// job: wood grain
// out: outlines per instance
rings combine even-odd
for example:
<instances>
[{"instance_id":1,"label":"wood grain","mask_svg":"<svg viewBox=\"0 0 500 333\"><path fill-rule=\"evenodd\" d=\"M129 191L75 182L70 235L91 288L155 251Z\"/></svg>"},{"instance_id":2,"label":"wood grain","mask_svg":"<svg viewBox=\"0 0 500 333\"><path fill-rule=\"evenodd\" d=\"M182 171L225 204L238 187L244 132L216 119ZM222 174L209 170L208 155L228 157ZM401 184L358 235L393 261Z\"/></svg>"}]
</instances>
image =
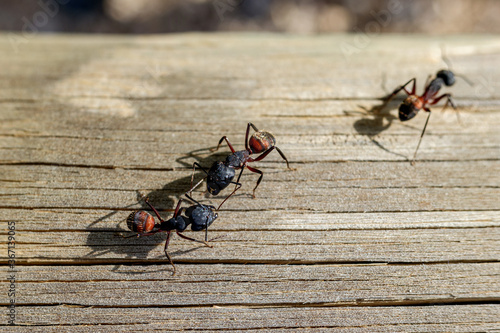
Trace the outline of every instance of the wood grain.
<instances>
[{"instance_id":1,"label":"wood grain","mask_svg":"<svg viewBox=\"0 0 500 333\"><path fill-rule=\"evenodd\" d=\"M382 332L469 332L500 331L500 131L500 68L500 38L489 36L370 36L370 44L348 55L344 47L353 41L354 35L290 36L267 34L183 34L163 36L34 36L26 42L13 47L11 34L0 34L1 72L0 81L0 257L0 304L7 314L8 290L7 222L16 222L16 327L0 321L0 332L46 332L58 330L77 332L163 331ZM225 134L236 149L243 149L247 123L272 131L294 170L289 170L276 152L254 165L265 173L254 200L250 195L258 176L246 170L242 177L243 188L222 207L208 234L215 248L208 248L173 235L169 251L178 268L175 277L163 253L165 235L124 239L120 234L130 234L124 221L132 211L147 208L142 199L146 195L167 219L179 199L190 186L193 161L207 167L228 155L228 147L210 151ZM426 118L423 114L404 124L397 119L398 96L378 117L370 112L392 89L416 76L419 93L428 75L446 67L444 59L449 59L455 72L466 76L473 84L458 79L451 91L459 108L460 123L455 112L435 106L414 167L409 163ZM204 203L218 205L225 197L208 197L200 186L193 195ZM186 235L202 239L204 234L186 231ZM196 171L195 180L201 179L204 173Z\"/></svg>"}]
</instances>

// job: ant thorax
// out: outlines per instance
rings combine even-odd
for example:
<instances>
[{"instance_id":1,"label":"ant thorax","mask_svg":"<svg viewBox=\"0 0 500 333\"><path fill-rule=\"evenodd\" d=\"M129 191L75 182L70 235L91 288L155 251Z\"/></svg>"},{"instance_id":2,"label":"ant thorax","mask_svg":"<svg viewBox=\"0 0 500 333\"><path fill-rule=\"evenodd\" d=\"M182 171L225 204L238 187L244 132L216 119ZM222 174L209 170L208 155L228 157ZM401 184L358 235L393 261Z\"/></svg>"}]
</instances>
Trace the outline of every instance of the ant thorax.
<instances>
[{"instance_id":1,"label":"ant thorax","mask_svg":"<svg viewBox=\"0 0 500 333\"><path fill-rule=\"evenodd\" d=\"M162 222L160 226L160 229L166 231L171 230L184 231L190 223L189 219L183 216L176 216L178 217L173 217L168 220Z\"/></svg>"},{"instance_id":2,"label":"ant thorax","mask_svg":"<svg viewBox=\"0 0 500 333\"><path fill-rule=\"evenodd\" d=\"M403 102L399 107L399 119L402 121L406 121L411 119L416 116L416 115L420 109L422 109L424 105L423 100L419 97L415 95L409 95Z\"/></svg>"},{"instance_id":3,"label":"ant thorax","mask_svg":"<svg viewBox=\"0 0 500 333\"><path fill-rule=\"evenodd\" d=\"M241 150L243 151L237 151L230 155L226 157L226 165L231 167L234 168L239 168L243 167L248 160L249 158L250 152L246 150Z\"/></svg>"}]
</instances>

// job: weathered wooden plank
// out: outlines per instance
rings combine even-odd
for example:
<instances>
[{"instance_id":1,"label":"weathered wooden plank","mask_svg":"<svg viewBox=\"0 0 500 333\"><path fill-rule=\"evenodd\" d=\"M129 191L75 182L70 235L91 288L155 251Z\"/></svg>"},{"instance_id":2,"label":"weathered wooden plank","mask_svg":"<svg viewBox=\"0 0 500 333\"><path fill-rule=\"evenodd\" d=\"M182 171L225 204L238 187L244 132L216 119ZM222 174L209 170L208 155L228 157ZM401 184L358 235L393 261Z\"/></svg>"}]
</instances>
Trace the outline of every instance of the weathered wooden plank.
<instances>
[{"instance_id":1,"label":"weathered wooden plank","mask_svg":"<svg viewBox=\"0 0 500 333\"><path fill-rule=\"evenodd\" d=\"M114 36L38 36L15 48L6 34L0 34L2 76L0 82L0 222L16 221L17 323L30 325L30 331L52 331L62 327L77 331L229 330L318 331L498 331L500 215L499 158L500 92L498 88L500 39L492 36L453 36L440 38L417 36L370 36L370 46L347 56L343 44L353 41L350 35L308 37L242 34L204 35L197 34L134 38ZM190 182L190 166L195 160L206 166L228 154L227 147L213 155L207 150L226 134L238 150L243 147L245 125L250 121L273 132L295 170L289 172L276 153L255 165L266 173L254 201L249 198L256 176L246 172L243 178L244 187L222 209L209 237L222 236L211 250L175 236L169 248L179 271L174 278L163 253L164 235L139 239L123 239L115 234L126 230L124 219L134 209L143 207L139 197L146 194L161 210L171 210ZM364 112L380 103L378 99L412 77L417 77L419 92L428 74L445 67L444 56L451 60L454 72L464 74L475 84L471 87L461 79L450 89L459 105L462 126L451 111L434 110L416 165L408 164L425 121L424 115L404 124L396 119L397 98L380 118ZM6 262L5 242L0 242L0 261ZM217 205L221 198L202 199Z\"/></svg>"},{"instance_id":2,"label":"weathered wooden plank","mask_svg":"<svg viewBox=\"0 0 500 333\"><path fill-rule=\"evenodd\" d=\"M500 254L498 243L500 239L498 228L467 228L461 229L356 230L304 231L253 231L237 230L229 232L210 232L210 238L223 237L214 242L214 248L209 248L174 237L169 248L173 260L186 262L279 263L316 263L367 262L436 262L459 261L498 261ZM18 232L17 237L17 259L19 263L75 262L88 263L104 261L111 264L115 260L127 262L141 262L148 260L167 262L163 252L164 235L156 235L151 237L123 239L115 232L94 230L89 232ZM6 256L2 256L2 261L7 262ZM198 238L202 239L203 235L197 234ZM197 236L188 232L187 235Z\"/></svg>"},{"instance_id":3,"label":"weathered wooden plank","mask_svg":"<svg viewBox=\"0 0 500 333\"><path fill-rule=\"evenodd\" d=\"M310 332L427 332L432 331L475 332L496 331L499 326L497 305L432 306L388 307L333 307L319 308L315 307L281 308L198 307L194 308L101 308L60 305L52 307L19 307L19 321L29 327L0 327L0 332L42 332L69 329L73 332L95 332L97 328L100 332L145 331L202 331L206 332L237 331Z\"/></svg>"},{"instance_id":4,"label":"weathered wooden plank","mask_svg":"<svg viewBox=\"0 0 500 333\"><path fill-rule=\"evenodd\" d=\"M371 36L369 46L350 55L342 46L353 41L353 36L345 35L297 37L268 34L226 34L216 35L184 34L165 37L143 37L135 39L108 37L98 40L92 37L63 36L35 39L21 46L18 53L12 46L8 35L0 35L4 55L2 68L12 68L13 73L25 72L25 80L17 80L13 86L10 79L1 85L4 97L41 95L48 92L75 106L90 109L96 108L106 112L106 106L117 105L116 100L109 99L126 93L134 97L148 97L209 99L218 98L241 99L304 99L362 97L378 97L386 85L389 91L416 75L424 83L426 76L447 65L443 60L443 49L455 68L475 81L483 78L487 81L499 76L496 60L500 50L500 40L492 36L460 36L444 37L430 42L428 38L398 38L396 50L393 36ZM475 98L499 97L499 91L487 87L477 92L462 82L458 93ZM104 96L109 100L102 104L91 101ZM78 54L75 58L63 55ZM45 57L36 57L42 51ZM32 80L33 75L37 75L37 80ZM407 50L412 50L409 58Z\"/></svg>"},{"instance_id":5,"label":"weathered wooden plank","mask_svg":"<svg viewBox=\"0 0 500 333\"><path fill-rule=\"evenodd\" d=\"M299 165L292 171L286 170L284 163L264 163L265 177L257 192L257 199L247 200L257 177L247 171L243 176L244 187L222 208L236 211L262 209L308 210L322 212L369 212L458 210L497 210L500 205L499 171L500 165L497 161L452 162L447 168L441 163L419 163L413 167L408 163L383 163L374 167L372 163L319 163ZM158 208L174 208L178 196L189 189L191 170L187 168L179 171L102 169L23 165L2 167L5 172L2 181L4 194L1 206L16 208L84 208L138 208L138 192L149 197ZM281 200L273 200L274 193L280 193ZM220 198L212 198L211 202L220 202Z\"/></svg>"},{"instance_id":6,"label":"weathered wooden plank","mask_svg":"<svg viewBox=\"0 0 500 333\"><path fill-rule=\"evenodd\" d=\"M147 99L136 101L137 115L131 118L105 117L99 114L87 113L75 110L51 100L43 101L39 104L28 101L0 101L2 108L0 129L2 133L16 135L20 137L40 137L57 136L87 139L93 137L97 140L107 140L111 135L121 140L154 141L170 136L176 142L181 140L175 134L183 134L195 132L205 135L221 136L218 132L224 132L232 136L236 135L243 141L246 124L242 118L254 121L256 125L273 131L279 137L303 134L310 135L338 135L355 133L375 135L381 133L389 135L404 134L413 135L419 133L425 119L425 115L418 116L409 122L400 122L397 118L397 109L404 96L398 96L378 115L368 112L372 108L381 105L381 100L348 100L291 101L285 100L253 101L237 100L175 100ZM439 107L433 107L434 112L429 125L429 134L436 132L456 135L457 128L462 133L477 133L485 130L493 133L498 122L499 100L482 101L457 99L458 111L461 117L462 124L457 122L456 112L451 109ZM66 122L58 122L63 114ZM140 131L151 131L150 136ZM78 127L78 131L71 130ZM155 122L148 121L154 118Z\"/></svg>"},{"instance_id":7,"label":"weathered wooden plank","mask_svg":"<svg viewBox=\"0 0 500 333\"><path fill-rule=\"evenodd\" d=\"M12 112L6 111L3 128L4 134L0 150L4 162L12 163L35 162L46 163L135 168L145 167L168 168L180 167L179 161L191 154L208 154L208 148L214 147L222 135L228 135L238 148L242 148L246 123L241 121L242 117L259 125L265 119L266 127L275 133L280 147L285 151L291 162L341 161L360 160L406 160L413 155L426 116L419 117L410 123L401 123L391 115L382 119L360 114L363 110L351 102L344 104L335 101L335 111L330 116L321 111L318 119L316 115L318 109L331 109L331 102L326 103L319 102L309 111L303 103L313 106L312 102L287 102L283 107L277 107L275 102L264 104L228 105L225 112L214 102L181 103L176 105L159 105L155 100L157 111L141 111L140 117L143 121L130 121L130 119L102 121L102 117L94 116L81 120L81 113L68 112L67 108L46 117L49 108L24 113L24 117L12 119L10 114L17 113L14 106ZM455 115L451 111L433 116L418 158L442 161L459 160L498 159L500 137L496 129L500 126L497 108L494 113L486 111L462 113L463 125L457 124ZM303 114L287 117L289 104L297 104L290 109L300 109ZM56 125L58 117L69 118L67 123ZM270 116L266 113L276 113L276 109L282 111L282 116ZM338 115L339 112L350 112L356 115ZM159 119L153 126L147 119ZM98 128L92 125L92 120L99 123ZM205 118L199 118L199 114L204 114Z\"/></svg>"},{"instance_id":8,"label":"weathered wooden plank","mask_svg":"<svg viewBox=\"0 0 500 333\"><path fill-rule=\"evenodd\" d=\"M500 187L500 163L496 161L456 161L445 165L441 162L419 162L413 166L405 162L387 162L383 163L363 162L335 163L305 163L295 166L293 171L286 170L286 164L277 160L280 156L274 156L273 161L262 161L255 164L265 173L261 187L268 183L272 188L282 182L296 183L298 188L308 182L323 183L331 183L332 188L364 188L368 189L387 188L472 188L476 187L489 188ZM184 193L184 188L191 186L192 162L198 161L209 166L217 158L222 159L224 155L205 158L185 158L186 166L182 168L159 170L153 169L115 169L35 165L2 165L3 174L0 183L4 191L15 189L52 190L56 188L70 190L98 189L115 191L154 190L166 192L164 195ZM252 189L258 176L246 170L243 175L247 189ZM195 181L203 178L204 173L196 170Z\"/></svg>"},{"instance_id":9,"label":"weathered wooden plank","mask_svg":"<svg viewBox=\"0 0 500 333\"><path fill-rule=\"evenodd\" d=\"M175 162L186 158L186 154L169 150L165 145L158 142L144 142L134 145L134 149L127 143L100 142L95 144L96 154L91 156L89 149L90 143L86 140L73 139L61 140L47 138L32 140L6 137L3 141L4 158L6 163L13 164L33 163L42 164L51 164L114 168L152 168L167 169L182 166ZM285 150L290 157L292 163L325 162L358 161L407 161L412 158L418 141L419 132L411 136L400 137L395 144L390 138L373 141L364 136L347 135L334 139L330 136L318 137L311 136L295 139L301 142L292 148L285 145L281 149ZM495 135L482 137L472 134L460 136L440 136L436 138L426 136L418 154L418 160L439 161L498 160L499 147L495 144L498 140ZM59 157L58 147L65 141L67 145L60 149L64 157ZM184 145L185 151L192 152L196 150L190 144L189 148ZM220 137L211 136L210 142L217 142ZM316 142L323 142L322 146L311 146ZM179 144L174 150L182 149L183 145ZM193 137L192 133L185 137ZM75 151L76 146L80 148Z\"/></svg>"},{"instance_id":10,"label":"weathered wooden plank","mask_svg":"<svg viewBox=\"0 0 500 333\"><path fill-rule=\"evenodd\" d=\"M375 189L353 188L341 188L334 192L333 186L329 183L316 183L293 187L285 183L268 183L260 188L256 199L251 200L251 190L243 191L223 208L227 209L248 210L264 209L271 210L303 210L323 212L374 212L407 211L475 210L497 210L499 206L500 188L389 188ZM73 208L112 208L137 201L137 192L112 191L93 189L69 190L63 189L43 190L15 188L10 190L3 197L3 207L37 208L56 208L60 207ZM276 202L273 190L283 196L282 200ZM386 199L391 198L392 202Z\"/></svg>"},{"instance_id":11,"label":"weathered wooden plank","mask_svg":"<svg viewBox=\"0 0 500 333\"><path fill-rule=\"evenodd\" d=\"M221 213L220 218L209 229L213 231L230 231L241 230L266 232L270 230L306 230L379 230L430 229L475 228L498 227L500 223L500 215L498 211L395 212L357 213L353 212L345 213L325 213L294 210L266 210L265 214L260 210L250 211L241 210ZM115 210L64 208L24 209L15 208L11 209L0 209L1 222L16 221L16 228L19 232L32 231L56 231L60 232L71 231L119 231L126 232L125 220L130 212L127 208ZM166 217L172 214L173 209L161 213ZM159 204L165 206L164 202L160 199Z\"/></svg>"},{"instance_id":12,"label":"weathered wooden plank","mask_svg":"<svg viewBox=\"0 0 500 333\"><path fill-rule=\"evenodd\" d=\"M179 265L178 275L172 277L169 265L128 266L118 264L111 269L107 266L18 266L17 277L16 299L19 306L34 304L46 305L69 304L84 306L119 306L123 307L162 306L249 306L254 307L275 306L345 306L349 305L368 306L389 306L413 304L454 303L500 301L500 263L477 263L475 264L394 265Z\"/></svg>"}]
</instances>

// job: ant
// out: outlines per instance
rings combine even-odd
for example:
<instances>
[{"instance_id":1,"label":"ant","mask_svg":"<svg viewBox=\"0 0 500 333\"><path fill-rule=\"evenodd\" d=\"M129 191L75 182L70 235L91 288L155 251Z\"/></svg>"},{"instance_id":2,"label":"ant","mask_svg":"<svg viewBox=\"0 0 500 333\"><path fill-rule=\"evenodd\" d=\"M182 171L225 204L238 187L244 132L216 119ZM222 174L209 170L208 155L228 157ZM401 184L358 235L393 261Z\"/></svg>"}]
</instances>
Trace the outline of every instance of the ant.
<instances>
[{"instance_id":1,"label":"ant","mask_svg":"<svg viewBox=\"0 0 500 333\"><path fill-rule=\"evenodd\" d=\"M173 268L173 276L176 272L176 268L167 250L169 244L171 232L174 230L181 237L188 240L204 244L206 246L212 248L213 246L208 243L208 227L217 219L218 215L215 211L215 207L201 204L186 194L187 198L197 204L186 208L181 206L183 199L180 199L175 209L173 217L165 221L160 216L158 212L153 205L149 202L147 197L145 200L146 204L152 209L158 218L160 223L155 223L154 217L147 212L142 210L133 212L127 217L127 227L138 234L129 236L122 236L125 238L149 236L162 232L167 232L167 237L164 250L166 256ZM192 231L198 231L205 230L205 241L198 240L186 236L181 233L191 224ZM185 210L185 216L181 215Z\"/></svg>"},{"instance_id":2,"label":"ant","mask_svg":"<svg viewBox=\"0 0 500 333\"><path fill-rule=\"evenodd\" d=\"M240 180L243 171L246 166L250 171L260 174L260 176L253 191L253 198L255 198L255 192L263 177L263 172L248 165L248 163L262 160L275 148L287 164L287 168L290 169L289 163L286 157L283 153L276 145L276 139L270 132L258 130L256 126L248 122L245 139L245 149L240 151L235 150L225 135L221 138L216 149L210 149L213 151L217 151L224 140L225 140L230 149L232 154L228 156L224 162L218 161L214 162L208 171L196 162L193 165L192 183L196 166L202 170L207 176L207 191L213 195L216 195L231 183L237 184L232 193L221 203L219 207L242 186ZM236 169L241 169L236 182L233 181ZM193 189L197 187L203 180L202 180L187 192L191 193ZM254 159L249 155L263 153ZM249 138L250 128L256 132Z\"/></svg>"},{"instance_id":3,"label":"ant","mask_svg":"<svg viewBox=\"0 0 500 333\"><path fill-rule=\"evenodd\" d=\"M412 164L414 163L421 141L423 137L431 114L431 109L427 106L437 104L441 99L446 98L447 100L443 108L443 111L449 104L456 110L456 106L452 99L452 96L449 92L436 97L439 91L444 85L451 86L455 83L455 74L449 70L441 70L437 72L436 77L429 82L430 77L429 77L425 86L424 93L420 96L416 94L416 78L413 78L403 85L394 90L394 92L386 98L383 104L376 109L380 110L383 108L402 90L408 95L399 107L399 117L400 121L407 121L416 116L421 109L429 113L423 129L416 149L413 158ZM410 93L405 87L413 81L413 86Z\"/></svg>"}]
</instances>

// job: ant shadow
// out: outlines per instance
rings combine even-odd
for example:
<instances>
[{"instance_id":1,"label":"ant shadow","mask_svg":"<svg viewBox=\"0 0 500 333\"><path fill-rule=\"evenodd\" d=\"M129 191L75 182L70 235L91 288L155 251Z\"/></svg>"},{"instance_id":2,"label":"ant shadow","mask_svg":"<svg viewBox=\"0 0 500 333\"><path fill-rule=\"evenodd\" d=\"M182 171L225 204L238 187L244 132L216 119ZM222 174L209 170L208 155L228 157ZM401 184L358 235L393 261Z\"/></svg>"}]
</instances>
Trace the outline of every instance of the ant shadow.
<instances>
[{"instance_id":1,"label":"ant shadow","mask_svg":"<svg viewBox=\"0 0 500 333\"><path fill-rule=\"evenodd\" d=\"M113 211L97 219L88 225L86 229L89 232L86 243L92 250L81 258L104 258L110 254L118 255L122 259L110 270L124 274L141 274L133 271L120 270L122 266L143 261L147 261L149 252L158 250L158 246L166 241L166 232L146 237L137 237L123 238L135 234L125 226L126 216L117 221L115 216L124 211L128 214L138 210L151 210L143 199L148 198L150 203L157 208L164 219L170 218L165 212L172 214L179 200L191 187L192 172L193 162L197 162L208 169L215 161L220 160L227 154L223 152L212 154L209 148L193 150L175 161L191 170L188 175L166 184L160 189L152 191L146 194L136 191L136 202ZM205 246L196 244L192 249L169 252L172 257L189 253ZM157 257L161 264L167 264L171 270L168 260L163 251L159 251ZM206 177L205 172L197 171L194 175L193 181L194 185L198 180ZM101 227L102 224L108 225L112 221L117 223L112 229L108 226ZM205 197L214 198L205 192ZM130 209L136 207L139 202L140 208ZM221 194L221 201L226 197ZM157 270L162 272L164 269Z\"/></svg>"},{"instance_id":2,"label":"ant shadow","mask_svg":"<svg viewBox=\"0 0 500 333\"><path fill-rule=\"evenodd\" d=\"M353 126L357 133L368 137L373 144L385 151L396 156L402 157L409 161L408 157L402 154L394 152L383 146L380 142L374 138L389 128L392 124L394 120L398 120L398 118L390 113L390 110L397 109L402 100L394 99L385 105L383 104L373 106L369 109L360 105L357 106L364 111L353 111L345 110L343 113L347 115L360 114L364 117L354 122ZM380 99L385 101L385 98Z\"/></svg>"}]
</instances>

